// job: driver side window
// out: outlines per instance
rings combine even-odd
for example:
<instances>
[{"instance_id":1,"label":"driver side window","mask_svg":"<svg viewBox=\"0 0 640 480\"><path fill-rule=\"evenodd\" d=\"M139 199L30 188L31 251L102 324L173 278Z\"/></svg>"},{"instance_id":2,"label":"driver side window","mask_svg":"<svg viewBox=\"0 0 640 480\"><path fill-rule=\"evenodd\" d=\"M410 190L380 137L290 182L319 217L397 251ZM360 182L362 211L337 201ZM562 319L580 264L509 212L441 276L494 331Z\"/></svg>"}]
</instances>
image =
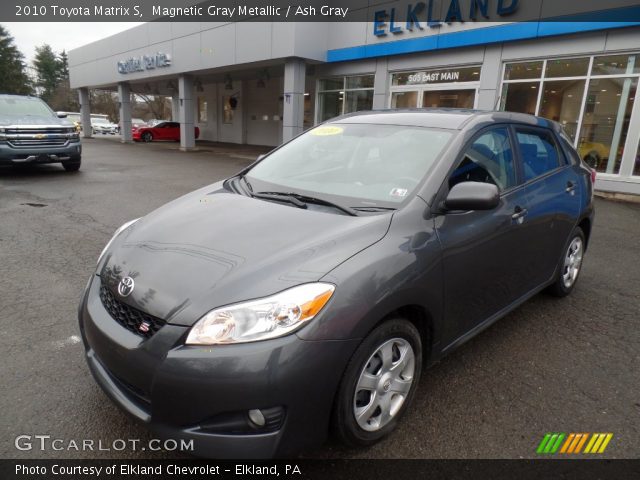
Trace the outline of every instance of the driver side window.
<instances>
[{"instance_id":1,"label":"driver side window","mask_svg":"<svg viewBox=\"0 0 640 480\"><path fill-rule=\"evenodd\" d=\"M481 133L466 150L462 159L449 178L449 189L458 183L470 181L495 184L501 192L516 185L516 176L513 159L513 154L508 129L504 126Z\"/></svg>"}]
</instances>

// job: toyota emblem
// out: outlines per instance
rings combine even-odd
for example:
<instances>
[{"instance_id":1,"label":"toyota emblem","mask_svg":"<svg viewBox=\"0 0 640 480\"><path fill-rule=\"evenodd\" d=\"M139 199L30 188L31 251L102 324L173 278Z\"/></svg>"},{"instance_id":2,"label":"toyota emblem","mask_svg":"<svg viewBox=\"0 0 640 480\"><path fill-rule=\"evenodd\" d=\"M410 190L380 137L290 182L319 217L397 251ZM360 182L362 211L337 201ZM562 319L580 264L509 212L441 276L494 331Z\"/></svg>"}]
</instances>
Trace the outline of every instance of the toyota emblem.
<instances>
[{"instance_id":1,"label":"toyota emblem","mask_svg":"<svg viewBox=\"0 0 640 480\"><path fill-rule=\"evenodd\" d=\"M118 292L123 298L128 296L132 293L135 284L133 278L127 276L121 279L118 285Z\"/></svg>"}]
</instances>

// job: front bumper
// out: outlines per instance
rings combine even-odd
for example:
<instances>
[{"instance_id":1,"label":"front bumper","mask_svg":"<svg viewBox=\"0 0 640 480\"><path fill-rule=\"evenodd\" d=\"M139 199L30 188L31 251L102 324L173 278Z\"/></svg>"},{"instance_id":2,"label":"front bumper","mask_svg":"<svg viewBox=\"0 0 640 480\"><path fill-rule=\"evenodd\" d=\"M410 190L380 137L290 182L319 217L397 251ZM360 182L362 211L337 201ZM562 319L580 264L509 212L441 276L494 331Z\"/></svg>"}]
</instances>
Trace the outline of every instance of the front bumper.
<instances>
[{"instance_id":1,"label":"front bumper","mask_svg":"<svg viewBox=\"0 0 640 480\"><path fill-rule=\"evenodd\" d=\"M47 163L58 163L66 161L73 161L81 158L82 147L80 142L70 142L66 145L62 146L49 146L22 148L17 148L4 144L0 144L0 164L24 164Z\"/></svg>"},{"instance_id":2,"label":"front bumper","mask_svg":"<svg viewBox=\"0 0 640 480\"><path fill-rule=\"evenodd\" d=\"M295 335L255 343L209 347L184 346L183 342L189 327L166 324L151 337L146 339L131 332L115 321L103 307L98 293L100 280L96 275L90 283L79 311L80 325L88 363L96 380L111 399L121 408L162 438L194 440L194 455L219 458L267 458L293 455L303 449L320 444L326 439L334 395L347 362L357 345L357 340L316 342L304 341ZM281 406L285 413L281 426L273 431L242 434L209 430L212 420L224 415L256 409L268 409Z\"/></svg>"}]
</instances>

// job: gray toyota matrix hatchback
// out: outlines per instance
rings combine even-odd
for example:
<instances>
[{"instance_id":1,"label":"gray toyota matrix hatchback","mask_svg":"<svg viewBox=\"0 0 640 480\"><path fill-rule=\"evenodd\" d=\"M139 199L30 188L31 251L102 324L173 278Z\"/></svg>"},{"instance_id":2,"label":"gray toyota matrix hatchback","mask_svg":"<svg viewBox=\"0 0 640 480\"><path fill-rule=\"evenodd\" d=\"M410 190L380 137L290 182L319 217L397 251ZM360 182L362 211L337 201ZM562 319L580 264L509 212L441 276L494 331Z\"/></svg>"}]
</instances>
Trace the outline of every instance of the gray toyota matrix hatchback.
<instances>
[{"instance_id":1,"label":"gray toyota matrix hatchback","mask_svg":"<svg viewBox=\"0 0 640 480\"><path fill-rule=\"evenodd\" d=\"M593 224L593 173L581 160L560 126L547 120L516 113L453 110L398 110L352 114L321 124L269 153L235 176L193 192L119 228L102 253L79 306L79 320L89 366L97 382L118 406L150 427L159 437L194 440L195 454L212 457L260 457L287 456L323 442L330 431L348 445L370 445L391 432L411 403L422 370L543 289L564 297L575 287Z\"/></svg>"}]
</instances>

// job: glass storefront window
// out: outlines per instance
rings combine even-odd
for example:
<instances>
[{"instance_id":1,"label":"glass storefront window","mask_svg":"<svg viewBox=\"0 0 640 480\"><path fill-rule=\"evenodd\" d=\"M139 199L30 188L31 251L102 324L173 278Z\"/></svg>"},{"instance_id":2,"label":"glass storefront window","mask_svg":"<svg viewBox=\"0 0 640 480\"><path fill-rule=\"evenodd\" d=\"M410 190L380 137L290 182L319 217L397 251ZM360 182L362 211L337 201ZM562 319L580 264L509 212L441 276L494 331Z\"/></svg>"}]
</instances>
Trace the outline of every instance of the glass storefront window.
<instances>
[{"instance_id":1,"label":"glass storefront window","mask_svg":"<svg viewBox=\"0 0 640 480\"><path fill-rule=\"evenodd\" d=\"M518 83L505 83L503 86L501 101L501 110L532 114L535 115L539 89L539 82L520 82Z\"/></svg>"},{"instance_id":2,"label":"glass storefront window","mask_svg":"<svg viewBox=\"0 0 640 480\"><path fill-rule=\"evenodd\" d=\"M342 114L371 109L373 105L373 95L374 75L359 75L353 76L323 79L319 80L318 105L318 116L317 120L320 122L333 118Z\"/></svg>"},{"instance_id":3,"label":"glass storefront window","mask_svg":"<svg viewBox=\"0 0 640 480\"><path fill-rule=\"evenodd\" d=\"M459 108L472 109L474 105L476 93L475 89L458 89L454 90L425 90L423 93L423 107L448 108Z\"/></svg>"},{"instance_id":4,"label":"glass storefront window","mask_svg":"<svg viewBox=\"0 0 640 480\"><path fill-rule=\"evenodd\" d=\"M637 87L638 78L595 78L590 81L582 126L579 139L578 152L596 171L615 174L619 173L625 143L632 109Z\"/></svg>"},{"instance_id":5,"label":"glass storefront window","mask_svg":"<svg viewBox=\"0 0 640 480\"><path fill-rule=\"evenodd\" d=\"M359 76L346 77L346 88L349 89L374 88L374 75L361 75Z\"/></svg>"},{"instance_id":6,"label":"glass storefront window","mask_svg":"<svg viewBox=\"0 0 640 480\"><path fill-rule=\"evenodd\" d=\"M583 58L565 59L560 59L548 60L546 65L545 78L571 77L586 76L588 73L590 59L588 56Z\"/></svg>"},{"instance_id":7,"label":"glass storefront window","mask_svg":"<svg viewBox=\"0 0 640 480\"><path fill-rule=\"evenodd\" d=\"M447 83L474 82L479 81L481 68L480 66L474 66L472 67L448 68L431 69L420 71L397 73L392 74L392 86L419 85L425 85Z\"/></svg>"},{"instance_id":8,"label":"glass storefront window","mask_svg":"<svg viewBox=\"0 0 640 480\"><path fill-rule=\"evenodd\" d=\"M333 78L331 79L321 79L319 83L319 88L321 91L332 90L342 90L344 87L344 78Z\"/></svg>"},{"instance_id":9,"label":"glass storefront window","mask_svg":"<svg viewBox=\"0 0 640 480\"><path fill-rule=\"evenodd\" d=\"M533 62L527 62L507 64L505 69L504 80L510 80L531 79L542 78L543 61L535 61Z\"/></svg>"},{"instance_id":10,"label":"glass storefront window","mask_svg":"<svg viewBox=\"0 0 640 480\"><path fill-rule=\"evenodd\" d=\"M640 73L640 55L619 54L621 55L598 56L594 58L594 61L592 75L609 75L632 74Z\"/></svg>"},{"instance_id":11,"label":"glass storefront window","mask_svg":"<svg viewBox=\"0 0 640 480\"><path fill-rule=\"evenodd\" d=\"M346 97L344 109L344 113L350 113L359 111L368 110L372 108L373 100L373 90L356 90L354 91L346 91Z\"/></svg>"},{"instance_id":12,"label":"glass storefront window","mask_svg":"<svg viewBox=\"0 0 640 480\"><path fill-rule=\"evenodd\" d=\"M540 108L539 115L540 116L553 120L563 125L566 133L574 140L576 136L586 80L563 80L561 81L545 81L543 85L543 91Z\"/></svg>"},{"instance_id":13,"label":"glass storefront window","mask_svg":"<svg viewBox=\"0 0 640 480\"><path fill-rule=\"evenodd\" d=\"M320 116L318 120L322 122L337 116L342 115L344 99L344 92L321 92L318 96Z\"/></svg>"},{"instance_id":14,"label":"glass storefront window","mask_svg":"<svg viewBox=\"0 0 640 480\"><path fill-rule=\"evenodd\" d=\"M418 100L418 91L409 91L407 92L393 92L391 99L391 108L416 108Z\"/></svg>"}]
</instances>

